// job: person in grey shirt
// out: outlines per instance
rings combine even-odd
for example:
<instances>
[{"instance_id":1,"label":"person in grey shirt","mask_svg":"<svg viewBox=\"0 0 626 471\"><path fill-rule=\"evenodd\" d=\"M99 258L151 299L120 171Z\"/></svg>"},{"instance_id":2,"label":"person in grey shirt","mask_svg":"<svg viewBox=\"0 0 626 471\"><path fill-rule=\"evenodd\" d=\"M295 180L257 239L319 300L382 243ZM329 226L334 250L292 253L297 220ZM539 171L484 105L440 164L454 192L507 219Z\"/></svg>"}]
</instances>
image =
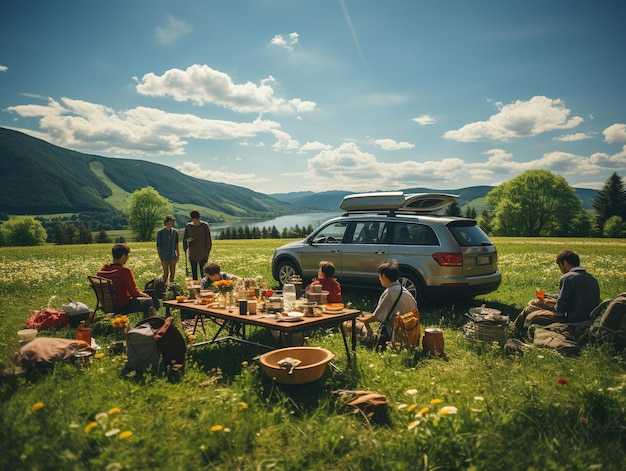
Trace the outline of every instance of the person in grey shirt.
<instances>
[{"instance_id":1,"label":"person in grey shirt","mask_svg":"<svg viewBox=\"0 0 626 471\"><path fill-rule=\"evenodd\" d=\"M417 302L408 290L401 286L398 280L400 272L398 265L395 261L380 264L377 270L379 275L379 280L381 284L385 289L379 298L378 303L373 313L364 313L359 319L365 326L369 337L373 334L370 323L377 321L383 323L382 338L378 345L390 340L393 332L394 319L397 314L401 314L409 312L417 307Z\"/></svg>"}]
</instances>

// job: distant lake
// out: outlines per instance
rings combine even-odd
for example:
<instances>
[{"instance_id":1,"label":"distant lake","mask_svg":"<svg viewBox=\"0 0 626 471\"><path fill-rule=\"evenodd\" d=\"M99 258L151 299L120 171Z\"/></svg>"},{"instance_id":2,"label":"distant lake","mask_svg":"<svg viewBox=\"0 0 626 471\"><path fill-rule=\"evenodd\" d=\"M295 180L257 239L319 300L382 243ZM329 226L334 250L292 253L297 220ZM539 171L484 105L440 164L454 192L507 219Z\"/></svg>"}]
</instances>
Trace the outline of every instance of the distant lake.
<instances>
[{"instance_id":1,"label":"distant lake","mask_svg":"<svg viewBox=\"0 0 626 471\"><path fill-rule=\"evenodd\" d=\"M285 228L295 227L297 225L301 228L311 225L315 228L325 221L342 214L338 212L308 212L281 216L273 219L255 220L250 220L228 223L210 223L211 233L217 236L224 229L228 227L235 227L235 228L248 226L251 229L255 227L260 229L276 227L280 233Z\"/></svg>"}]
</instances>

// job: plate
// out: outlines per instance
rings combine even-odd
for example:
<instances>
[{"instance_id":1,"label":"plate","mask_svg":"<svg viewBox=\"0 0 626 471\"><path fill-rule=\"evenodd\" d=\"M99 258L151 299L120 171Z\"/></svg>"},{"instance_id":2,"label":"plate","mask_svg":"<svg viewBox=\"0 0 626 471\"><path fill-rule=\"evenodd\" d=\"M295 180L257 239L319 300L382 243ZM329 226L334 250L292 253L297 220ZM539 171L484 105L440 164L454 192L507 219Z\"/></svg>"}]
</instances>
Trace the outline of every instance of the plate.
<instances>
[{"instance_id":1,"label":"plate","mask_svg":"<svg viewBox=\"0 0 626 471\"><path fill-rule=\"evenodd\" d=\"M337 304L325 304L323 307L325 311L343 311L344 309L344 305L339 303Z\"/></svg>"},{"instance_id":2,"label":"plate","mask_svg":"<svg viewBox=\"0 0 626 471\"><path fill-rule=\"evenodd\" d=\"M301 317L280 317L275 320L278 322L297 322L305 320Z\"/></svg>"},{"instance_id":3,"label":"plate","mask_svg":"<svg viewBox=\"0 0 626 471\"><path fill-rule=\"evenodd\" d=\"M325 309L322 311L326 314L331 315L341 314L345 312L343 308L339 310L335 309Z\"/></svg>"},{"instance_id":4,"label":"plate","mask_svg":"<svg viewBox=\"0 0 626 471\"><path fill-rule=\"evenodd\" d=\"M186 299L182 301L176 301L179 303L188 303L196 301L193 299Z\"/></svg>"},{"instance_id":5,"label":"plate","mask_svg":"<svg viewBox=\"0 0 626 471\"><path fill-rule=\"evenodd\" d=\"M288 312L287 316L291 318L299 318L304 316L304 313L296 311L292 311L294 312Z\"/></svg>"}]
</instances>

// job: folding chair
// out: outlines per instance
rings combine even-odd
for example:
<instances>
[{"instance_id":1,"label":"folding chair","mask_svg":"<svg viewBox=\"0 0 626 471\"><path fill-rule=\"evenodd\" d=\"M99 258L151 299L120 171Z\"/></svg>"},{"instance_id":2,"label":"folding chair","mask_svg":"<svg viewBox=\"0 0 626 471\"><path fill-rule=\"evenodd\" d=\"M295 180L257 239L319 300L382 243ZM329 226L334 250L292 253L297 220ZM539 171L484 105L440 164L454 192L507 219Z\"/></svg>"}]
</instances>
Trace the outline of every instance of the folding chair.
<instances>
[{"instance_id":1,"label":"folding chair","mask_svg":"<svg viewBox=\"0 0 626 471\"><path fill-rule=\"evenodd\" d=\"M119 309L114 306L113 297L115 290L112 282L110 279L98 276L87 276L95 293L97 300L97 304L94 310L94 316L100 309L106 318L107 317L119 313Z\"/></svg>"}]
</instances>

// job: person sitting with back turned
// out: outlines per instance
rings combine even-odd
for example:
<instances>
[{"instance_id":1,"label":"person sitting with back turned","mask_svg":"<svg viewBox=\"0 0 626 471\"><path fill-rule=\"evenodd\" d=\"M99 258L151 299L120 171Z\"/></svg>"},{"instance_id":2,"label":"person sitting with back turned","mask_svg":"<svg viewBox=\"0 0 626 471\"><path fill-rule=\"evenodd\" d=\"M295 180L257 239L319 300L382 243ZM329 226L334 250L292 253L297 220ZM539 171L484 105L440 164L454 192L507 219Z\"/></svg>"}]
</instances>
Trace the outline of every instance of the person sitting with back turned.
<instances>
[{"instance_id":1,"label":"person sitting with back turned","mask_svg":"<svg viewBox=\"0 0 626 471\"><path fill-rule=\"evenodd\" d=\"M514 322L517 333L521 335L530 324L547 325L557 322L566 323L582 323L590 320L589 316L591 312L600 302L600 291L597 279L580 266L580 258L574 251L564 250L556 256L556 262L562 274L559 283L559 293L556 299L552 298L539 299L528 306L518 315Z\"/></svg>"},{"instance_id":2,"label":"person sitting with back turned","mask_svg":"<svg viewBox=\"0 0 626 471\"><path fill-rule=\"evenodd\" d=\"M313 291L313 287L316 283L322 286L322 290L328 292L327 299L327 303L341 303L341 286L335 277L334 279L335 267L331 261L320 261L319 263L318 278L306 287L305 292L309 293Z\"/></svg>"},{"instance_id":3,"label":"person sitting with back turned","mask_svg":"<svg viewBox=\"0 0 626 471\"><path fill-rule=\"evenodd\" d=\"M215 281L224 280L233 280L239 279L239 277L225 272L222 272L219 263L213 262L209 262L204 265L203 270L204 276L201 281L201 285L202 289L205 289L215 291L217 290L213 284Z\"/></svg>"},{"instance_id":4,"label":"person sitting with back turned","mask_svg":"<svg viewBox=\"0 0 626 471\"><path fill-rule=\"evenodd\" d=\"M128 261L130 250L129 246L123 243L116 243L112 248L112 255L113 259L112 263L104 265L98 273L98 276L110 279L112 281L115 292L113 298L114 305L118 309L120 314L125 314L135 312L144 312L144 318L156 315L153 302L153 298L149 295L139 290L131 270L124 266Z\"/></svg>"},{"instance_id":5,"label":"person sitting with back turned","mask_svg":"<svg viewBox=\"0 0 626 471\"><path fill-rule=\"evenodd\" d=\"M386 342L390 341L393 330L395 316L399 313L406 313L411 311L417 307L417 302L408 290L402 286L398 280L400 272L398 264L394 261L381 264L378 268L379 279L380 283L385 289L381 295L377 305L373 313L364 312L359 319L365 325L369 337L373 334L372 330L369 324L376 321L383 323L381 338L377 346L383 346Z\"/></svg>"}]
</instances>

